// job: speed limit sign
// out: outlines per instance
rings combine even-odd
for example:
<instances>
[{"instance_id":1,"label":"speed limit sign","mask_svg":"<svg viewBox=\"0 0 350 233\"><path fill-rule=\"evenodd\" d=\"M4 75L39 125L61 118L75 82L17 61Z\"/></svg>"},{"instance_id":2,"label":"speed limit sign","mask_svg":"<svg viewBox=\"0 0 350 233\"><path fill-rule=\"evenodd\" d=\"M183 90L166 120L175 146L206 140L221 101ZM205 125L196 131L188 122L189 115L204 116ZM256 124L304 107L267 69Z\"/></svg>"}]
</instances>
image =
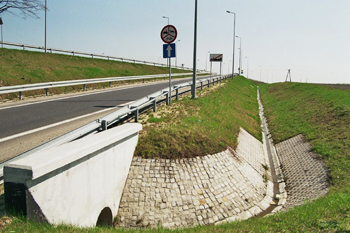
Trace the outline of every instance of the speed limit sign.
<instances>
[{"instance_id":1,"label":"speed limit sign","mask_svg":"<svg viewBox=\"0 0 350 233\"><path fill-rule=\"evenodd\" d=\"M176 28L172 25L168 25L164 27L161 31L161 39L162 39L164 43L169 43L169 44L176 40L177 35L177 31Z\"/></svg>"}]
</instances>

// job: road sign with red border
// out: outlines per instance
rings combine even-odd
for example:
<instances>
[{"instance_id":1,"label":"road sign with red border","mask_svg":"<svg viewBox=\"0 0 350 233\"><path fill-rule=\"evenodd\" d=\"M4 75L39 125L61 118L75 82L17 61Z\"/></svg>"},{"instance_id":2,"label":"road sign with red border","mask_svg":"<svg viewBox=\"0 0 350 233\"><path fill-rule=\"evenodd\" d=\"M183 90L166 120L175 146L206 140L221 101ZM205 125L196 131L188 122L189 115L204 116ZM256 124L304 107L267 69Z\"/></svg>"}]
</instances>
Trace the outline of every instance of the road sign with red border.
<instances>
[{"instance_id":1,"label":"road sign with red border","mask_svg":"<svg viewBox=\"0 0 350 233\"><path fill-rule=\"evenodd\" d=\"M161 31L161 35L160 33L161 39L162 39L164 43L168 43L169 44L175 41L177 36L177 32L176 28L172 25L166 25Z\"/></svg>"},{"instance_id":2,"label":"road sign with red border","mask_svg":"<svg viewBox=\"0 0 350 233\"><path fill-rule=\"evenodd\" d=\"M223 60L223 54L210 54L210 62L222 62Z\"/></svg>"}]
</instances>

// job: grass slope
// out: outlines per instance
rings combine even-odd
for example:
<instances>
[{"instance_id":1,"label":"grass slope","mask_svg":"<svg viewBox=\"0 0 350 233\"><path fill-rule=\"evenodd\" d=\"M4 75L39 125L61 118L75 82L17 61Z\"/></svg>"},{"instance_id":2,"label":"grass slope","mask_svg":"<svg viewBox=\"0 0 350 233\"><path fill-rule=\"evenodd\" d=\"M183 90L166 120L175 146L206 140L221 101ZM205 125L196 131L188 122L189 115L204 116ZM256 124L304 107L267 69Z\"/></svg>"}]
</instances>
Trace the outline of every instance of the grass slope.
<instances>
[{"instance_id":1,"label":"grass slope","mask_svg":"<svg viewBox=\"0 0 350 233\"><path fill-rule=\"evenodd\" d=\"M0 86L8 86L35 83L84 79L123 76L154 74L162 74L170 72L167 67L160 67L109 60L83 57L59 54L53 54L47 53L0 48ZM73 90L77 87L64 87L66 88L54 89L56 90L50 89L50 92L58 93ZM174 69L172 72L176 73L189 71L178 70ZM102 84L92 84L89 86L97 87L101 87ZM43 91L33 91L31 94L43 93ZM8 97L14 96L14 94L7 96Z\"/></svg>"},{"instance_id":2,"label":"grass slope","mask_svg":"<svg viewBox=\"0 0 350 233\"><path fill-rule=\"evenodd\" d=\"M228 146L235 148L237 144L237 137L241 126L257 138L261 140L260 119L258 113L258 105L256 95L257 87L248 80L242 77L230 80L221 88L217 89L208 95L195 99L185 98L179 102L174 102L171 107L164 107L168 110L159 115L149 114L148 124L144 124L144 129L141 133L139 142L136 150L135 155L147 158L188 158L216 153L225 150ZM199 92L199 96L204 93Z\"/></svg>"}]
</instances>

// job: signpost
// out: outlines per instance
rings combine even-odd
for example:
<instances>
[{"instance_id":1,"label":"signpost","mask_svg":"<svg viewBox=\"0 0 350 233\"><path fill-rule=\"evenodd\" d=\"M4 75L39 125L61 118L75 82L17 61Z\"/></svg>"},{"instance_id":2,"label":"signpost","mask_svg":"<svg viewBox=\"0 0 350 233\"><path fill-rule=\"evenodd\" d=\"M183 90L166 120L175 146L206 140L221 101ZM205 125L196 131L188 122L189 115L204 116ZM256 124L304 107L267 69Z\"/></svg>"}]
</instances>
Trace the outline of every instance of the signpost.
<instances>
[{"instance_id":1,"label":"signpost","mask_svg":"<svg viewBox=\"0 0 350 233\"><path fill-rule=\"evenodd\" d=\"M164 44L163 47L163 58L168 58L169 70L169 91L167 99L166 103L171 104L171 59L172 57L176 57L176 55L175 51L176 51L174 42L176 40L177 36L177 32L176 28L172 25L167 25L161 30L161 34L160 35L163 42L167 44Z\"/></svg>"},{"instance_id":2,"label":"signpost","mask_svg":"<svg viewBox=\"0 0 350 233\"><path fill-rule=\"evenodd\" d=\"M210 76L211 78L212 70L212 62L220 62L220 84L221 82L221 74L222 66L223 58L223 54L210 54Z\"/></svg>"}]
</instances>

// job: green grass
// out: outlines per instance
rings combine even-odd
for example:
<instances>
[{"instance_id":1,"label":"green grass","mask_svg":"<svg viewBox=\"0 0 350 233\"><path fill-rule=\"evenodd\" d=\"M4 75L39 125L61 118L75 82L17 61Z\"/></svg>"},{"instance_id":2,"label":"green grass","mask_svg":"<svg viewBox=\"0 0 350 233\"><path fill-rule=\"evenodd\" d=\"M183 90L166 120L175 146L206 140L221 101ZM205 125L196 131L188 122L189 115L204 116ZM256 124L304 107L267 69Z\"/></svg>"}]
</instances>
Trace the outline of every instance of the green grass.
<instances>
[{"instance_id":1,"label":"green grass","mask_svg":"<svg viewBox=\"0 0 350 233\"><path fill-rule=\"evenodd\" d=\"M156 74L164 74L169 72L168 67L161 67L139 64L101 59L81 57L77 56L47 53L0 48L0 86L7 86L47 82L72 80L109 77ZM50 93L58 93L74 91L83 87L66 87L50 89ZM38 95L46 92L43 90L38 90L23 93L27 96L30 95ZM17 98L18 93L15 94L1 95L0 99L7 99ZM98 88L105 87L109 84L106 83L102 84L89 84L89 88ZM172 72L177 73L189 71L173 69Z\"/></svg>"},{"instance_id":2,"label":"green grass","mask_svg":"<svg viewBox=\"0 0 350 233\"><path fill-rule=\"evenodd\" d=\"M147 158L188 158L216 153L225 150L228 146L234 148L237 146L237 137L241 126L257 138L261 140L260 119L258 113L258 105L256 97L257 87L244 77L240 77L229 81L224 86L203 97L195 99L185 98L178 102L174 101L171 107L165 107L165 112L157 118L152 115L147 122L153 124L144 126L144 130L141 133L138 145L136 149L135 156Z\"/></svg>"},{"instance_id":3,"label":"green grass","mask_svg":"<svg viewBox=\"0 0 350 233\"><path fill-rule=\"evenodd\" d=\"M269 127L272 134L273 140L277 143L292 137L298 134L304 134L316 152L322 157L331 172L332 189L340 189L349 185L350 174L349 170L350 160L350 92L320 85L291 83L280 83L261 87L262 97L266 115L269 123Z\"/></svg>"}]
</instances>

